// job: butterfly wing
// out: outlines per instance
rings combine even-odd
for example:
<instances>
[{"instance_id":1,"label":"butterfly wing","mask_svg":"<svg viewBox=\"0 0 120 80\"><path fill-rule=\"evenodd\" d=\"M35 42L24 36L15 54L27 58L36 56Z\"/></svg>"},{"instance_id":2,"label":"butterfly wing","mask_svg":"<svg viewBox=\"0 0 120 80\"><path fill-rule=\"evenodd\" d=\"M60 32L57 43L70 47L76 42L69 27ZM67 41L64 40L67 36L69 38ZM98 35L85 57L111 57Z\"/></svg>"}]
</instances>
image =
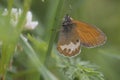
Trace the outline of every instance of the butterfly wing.
<instances>
[{"instance_id":1,"label":"butterfly wing","mask_svg":"<svg viewBox=\"0 0 120 80\"><path fill-rule=\"evenodd\" d=\"M77 21L74 20L73 23L77 26L76 29L77 33L79 34L80 40L82 45L86 47L94 47L104 44L106 40L106 37L104 33L99 29L95 27L89 25L83 22Z\"/></svg>"},{"instance_id":2,"label":"butterfly wing","mask_svg":"<svg viewBox=\"0 0 120 80\"><path fill-rule=\"evenodd\" d=\"M67 32L63 30L60 31L58 42L57 48L60 53L66 56L70 56L68 57L74 56L79 53L80 53L80 40L79 36L74 30L73 28L71 31Z\"/></svg>"}]
</instances>

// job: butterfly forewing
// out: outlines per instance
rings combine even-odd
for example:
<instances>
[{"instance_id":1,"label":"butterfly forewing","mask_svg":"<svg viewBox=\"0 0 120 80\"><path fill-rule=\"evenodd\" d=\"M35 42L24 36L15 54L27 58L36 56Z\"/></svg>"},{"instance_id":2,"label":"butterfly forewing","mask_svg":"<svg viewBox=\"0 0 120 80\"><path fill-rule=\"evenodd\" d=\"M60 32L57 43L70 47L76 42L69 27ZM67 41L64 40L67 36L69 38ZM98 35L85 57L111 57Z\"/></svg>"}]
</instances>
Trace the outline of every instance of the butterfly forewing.
<instances>
[{"instance_id":1,"label":"butterfly forewing","mask_svg":"<svg viewBox=\"0 0 120 80\"><path fill-rule=\"evenodd\" d=\"M83 22L77 21L74 20L73 23L76 24L77 28L76 26L76 30L79 35L81 42L82 45L86 47L94 47L104 44L106 40L106 36L105 35L101 30L96 27L94 27Z\"/></svg>"}]
</instances>

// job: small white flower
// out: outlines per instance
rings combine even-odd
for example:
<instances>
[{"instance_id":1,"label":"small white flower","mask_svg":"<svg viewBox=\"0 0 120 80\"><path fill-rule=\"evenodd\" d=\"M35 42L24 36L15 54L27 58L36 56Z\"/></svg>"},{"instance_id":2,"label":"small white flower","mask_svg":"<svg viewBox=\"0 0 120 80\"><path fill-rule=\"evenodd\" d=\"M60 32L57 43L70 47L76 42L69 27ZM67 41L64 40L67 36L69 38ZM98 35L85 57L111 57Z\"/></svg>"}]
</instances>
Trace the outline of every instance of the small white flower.
<instances>
[{"instance_id":1,"label":"small white flower","mask_svg":"<svg viewBox=\"0 0 120 80\"><path fill-rule=\"evenodd\" d=\"M15 8L12 8L11 15L11 24L14 26L16 26L18 22L19 18L21 14L22 13L18 11L22 11L19 9L19 10Z\"/></svg>"},{"instance_id":2,"label":"small white flower","mask_svg":"<svg viewBox=\"0 0 120 80\"><path fill-rule=\"evenodd\" d=\"M32 21L32 14L29 10L26 15L26 22L24 26L25 29L31 30L35 29L38 24L38 21ZM21 17L22 11L21 9L13 8L12 9L10 14L11 18L11 22L10 23L15 27L17 24L19 20L20 15ZM4 16L8 15L8 10L6 9L4 9L4 11L2 15Z\"/></svg>"},{"instance_id":3,"label":"small white flower","mask_svg":"<svg viewBox=\"0 0 120 80\"><path fill-rule=\"evenodd\" d=\"M25 25L26 30L27 29L31 29L31 30L35 28L38 24L38 22L36 21L32 21L32 14L29 10L29 12L27 12L26 21L27 21Z\"/></svg>"}]
</instances>

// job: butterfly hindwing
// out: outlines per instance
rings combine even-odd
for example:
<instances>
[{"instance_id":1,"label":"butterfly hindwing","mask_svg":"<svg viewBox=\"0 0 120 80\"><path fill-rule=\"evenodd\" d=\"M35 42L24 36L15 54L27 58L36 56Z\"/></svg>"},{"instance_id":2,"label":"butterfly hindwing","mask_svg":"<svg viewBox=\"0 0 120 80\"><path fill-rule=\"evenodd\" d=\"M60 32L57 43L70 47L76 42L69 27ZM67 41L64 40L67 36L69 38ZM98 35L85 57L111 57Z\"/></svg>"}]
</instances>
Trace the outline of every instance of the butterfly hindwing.
<instances>
[{"instance_id":1,"label":"butterfly hindwing","mask_svg":"<svg viewBox=\"0 0 120 80\"><path fill-rule=\"evenodd\" d=\"M57 48L60 53L66 56L73 56L79 53L80 51L80 39L78 35L73 28L72 30L67 32L63 29L60 31L59 38Z\"/></svg>"}]
</instances>

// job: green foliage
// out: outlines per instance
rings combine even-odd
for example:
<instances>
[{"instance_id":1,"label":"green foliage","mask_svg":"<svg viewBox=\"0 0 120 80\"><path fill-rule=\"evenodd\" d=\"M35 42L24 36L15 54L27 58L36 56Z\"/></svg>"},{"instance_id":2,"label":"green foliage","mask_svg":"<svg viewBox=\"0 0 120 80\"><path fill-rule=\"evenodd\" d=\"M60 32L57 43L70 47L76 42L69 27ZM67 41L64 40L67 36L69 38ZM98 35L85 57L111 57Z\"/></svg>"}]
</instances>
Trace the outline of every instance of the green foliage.
<instances>
[{"instance_id":1,"label":"green foliage","mask_svg":"<svg viewBox=\"0 0 120 80\"><path fill-rule=\"evenodd\" d=\"M52 73L47 70L40 61L38 57L37 56L37 55L28 42L25 41L22 35L21 36L21 40L22 38L21 42L22 40L24 44L22 44L24 49L26 53L30 59L30 60L34 66L38 71L39 72L40 72L45 79L46 80L50 79L51 80L57 80L57 78L56 77L52 75Z\"/></svg>"},{"instance_id":2,"label":"green foliage","mask_svg":"<svg viewBox=\"0 0 120 80\"><path fill-rule=\"evenodd\" d=\"M97 70L97 66L92 64L89 62L80 60L80 58L75 58L77 59L71 58L66 58L68 59L64 58L60 59L62 58L58 59L58 64L57 62L59 69L60 67L61 72L67 77L68 77L69 80L104 80L103 75L103 74L98 71Z\"/></svg>"},{"instance_id":3,"label":"green foliage","mask_svg":"<svg viewBox=\"0 0 120 80\"><path fill-rule=\"evenodd\" d=\"M119 46L120 36L119 38L120 30L120 25L119 21L120 13L120 4L119 6L120 1L118 0L110 0L106 1L102 0L51 0L21 0L8 0L8 2L5 1L7 0L2 0L0 3L1 10L0 11L0 80L119 80L120 78L119 73L120 75L120 69L119 71L120 63L119 65L120 59L119 50L120 44ZM80 20L80 19L88 23L95 24L105 32L108 38L108 39L107 43L103 46L98 48L90 49L82 48L82 50L81 54L76 57L74 57L70 58L59 55L58 51L56 51L56 44L58 32L61 25L62 19L66 13L71 15L74 19ZM39 25L33 30L26 30L24 29L26 14L30 9L34 15L33 14L33 19L35 20L39 20ZM19 18L18 24L14 28L12 24L11 26L10 19L11 19L10 14L12 8L15 8L13 7L22 8L23 12ZM9 15L5 16L2 15L4 8L8 8L8 14Z\"/></svg>"}]
</instances>

